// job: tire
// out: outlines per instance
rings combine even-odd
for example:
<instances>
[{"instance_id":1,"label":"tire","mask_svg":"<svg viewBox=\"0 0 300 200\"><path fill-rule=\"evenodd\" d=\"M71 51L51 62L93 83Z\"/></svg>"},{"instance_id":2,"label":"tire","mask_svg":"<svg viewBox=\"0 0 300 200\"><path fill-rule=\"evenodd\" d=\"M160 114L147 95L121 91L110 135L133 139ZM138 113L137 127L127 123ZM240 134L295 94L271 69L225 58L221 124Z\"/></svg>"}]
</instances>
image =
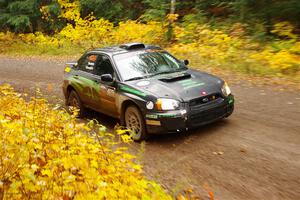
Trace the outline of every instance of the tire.
<instances>
[{"instance_id":1,"label":"tire","mask_svg":"<svg viewBox=\"0 0 300 200\"><path fill-rule=\"evenodd\" d=\"M147 133L146 128L145 121L140 111L137 107L132 105L127 107L124 114L124 118L125 126L132 131L131 136L134 141L141 141L146 139L147 137Z\"/></svg>"},{"instance_id":2,"label":"tire","mask_svg":"<svg viewBox=\"0 0 300 200\"><path fill-rule=\"evenodd\" d=\"M67 108L69 113L72 114L73 114L73 112L71 108L72 107L74 107L79 110L78 115L77 117L82 118L86 116L86 109L83 105L80 99L78 93L73 90L72 90L69 95L67 101Z\"/></svg>"}]
</instances>

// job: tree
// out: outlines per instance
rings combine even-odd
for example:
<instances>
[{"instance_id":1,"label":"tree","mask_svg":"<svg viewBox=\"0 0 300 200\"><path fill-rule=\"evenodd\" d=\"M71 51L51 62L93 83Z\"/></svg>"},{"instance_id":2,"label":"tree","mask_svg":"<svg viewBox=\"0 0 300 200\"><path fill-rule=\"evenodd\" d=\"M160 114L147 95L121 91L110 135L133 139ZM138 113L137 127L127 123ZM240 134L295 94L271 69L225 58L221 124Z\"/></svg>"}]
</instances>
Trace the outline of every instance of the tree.
<instances>
[{"instance_id":1,"label":"tree","mask_svg":"<svg viewBox=\"0 0 300 200\"><path fill-rule=\"evenodd\" d=\"M146 9L145 8L145 12L142 16L142 20L143 19L147 21L153 20L158 21L162 21L164 20L166 15L169 13L170 9L170 0L143 0L144 5Z\"/></svg>"},{"instance_id":2,"label":"tree","mask_svg":"<svg viewBox=\"0 0 300 200\"><path fill-rule=\"evenodd\" d=\"M1 0L0 3L0 7L1 11L0 16L0 26L2 30L5 29L14 30L12 31L19 32L30 31L30 32L34 31L39 27L41 14L39 11L39 1L37 0Z\"/></svg>"},{"instance_id":3,"label":"tree","mask_svg":"<svg viewBox=\"0 0 300 200\"><path fill-rule=\"evenodd\" d=\"M143 13L144 9L143 10L144 7L141 1L135 0L117 0L113 1L109 0L80 0L81 8L81 13L83 17L87 16L92 13L97 18L104 18L109 20L112 22L117 23L123 20L132 19L136 19Z\"/></svg>"}]
</instances>

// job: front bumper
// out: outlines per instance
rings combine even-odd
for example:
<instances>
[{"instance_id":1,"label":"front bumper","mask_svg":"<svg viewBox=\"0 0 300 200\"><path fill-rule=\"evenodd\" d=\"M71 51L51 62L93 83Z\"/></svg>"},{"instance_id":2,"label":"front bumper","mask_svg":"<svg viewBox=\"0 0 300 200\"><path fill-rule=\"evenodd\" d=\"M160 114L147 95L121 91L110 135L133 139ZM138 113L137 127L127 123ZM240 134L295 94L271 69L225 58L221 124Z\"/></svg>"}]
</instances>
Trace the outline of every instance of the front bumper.
<instances>
[{"instance_id":1,"label":"front bumper","mask_svg":"<svg viewBox=\"0 0 300 200\"><path fill-rule=\"evenodd\" d=\"M179 132L199 127L200 126L214 122L220 119L225 118L231 115L234 109L234 98L232 94L225 99L220 99L214 102L204 105L192 107L187 106L187 107L181 110L164 112L165 113L152 113L150 112L146 114L146 124L147 130L149 134L158 134Z\"/></svg>"}]
</instances>

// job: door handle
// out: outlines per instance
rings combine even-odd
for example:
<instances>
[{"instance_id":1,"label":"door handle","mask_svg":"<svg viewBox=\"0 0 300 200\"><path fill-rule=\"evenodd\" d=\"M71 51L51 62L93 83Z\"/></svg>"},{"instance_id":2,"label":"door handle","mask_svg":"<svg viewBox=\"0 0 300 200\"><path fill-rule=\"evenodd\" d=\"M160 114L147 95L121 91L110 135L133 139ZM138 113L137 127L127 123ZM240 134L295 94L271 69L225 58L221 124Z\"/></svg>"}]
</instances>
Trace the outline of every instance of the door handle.
<instances>
[{"instance_id":1,"label":"door handle","mask_svg":"<svg viewBox=\"0 0 300 200\"><path fill-rule=\"evenodd\" d=\"M79 79L79 76L78 75L74 75L74 79Z\"/></svg>"}]
</instances>

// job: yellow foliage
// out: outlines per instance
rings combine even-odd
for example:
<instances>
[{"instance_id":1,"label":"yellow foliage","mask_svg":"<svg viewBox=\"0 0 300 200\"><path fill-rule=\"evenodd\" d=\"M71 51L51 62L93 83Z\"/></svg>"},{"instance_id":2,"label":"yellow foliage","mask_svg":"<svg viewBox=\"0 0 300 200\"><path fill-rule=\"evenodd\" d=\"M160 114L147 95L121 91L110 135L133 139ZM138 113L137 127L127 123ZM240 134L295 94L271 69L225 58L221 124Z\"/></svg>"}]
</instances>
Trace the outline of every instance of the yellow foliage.
<instances>
[{"instance_id":1,"label":"yellow foliage","mask_svg":"<svg viewBox=\"0 0 300 200\"><path fill-rule=\"evenodd\" d=\"M60 17L63 18L67 20L76 21L80 19L80 4L79 0L57 0L58 4L59 4L61 9L61 13Z\"/></svg>"},{"instance_id":2,"label":"yellow foliage","mask_svg":"<svg viewBox=\"0 0 300 200\"><path fill-rule=\"evenodd\" d=\"M3 33L5 32L0 32L0 42L6 42L10 41L10 42L14 40L15 38L15 34L11 32L7 32Z\"/></svg>"},{"instance_id":3,"label":"yellow foliage","mask_svg":"<svg viewBox=\"0 0 300 200\"><path fill-rule=\"evenodd\" d=\"M286 50L282 50L278 52L272 52L269 50L265 49L264 51L251 55L251 58L261 63L271 67L271 68L276 69L282 72L284 72L288 70L294 70L295 71L300 69L300 56L298 55L293 54L290 52Z\"/></svg>"},{"instance_id":4,"label":"yellow foliage","mask_svg":"<svg viewBox=\"0 0 300 200\"><path fill-rule=\"evenodd\" d=\"M284 21L285 22L280 22L275 24L274 26L274 30L270 31L273 33L279 35L277 36L287 37L291 39L297 39L297 35L293 34L294 27L293 26L290 22Z\"/></svg>"},{"instance_id":5,"label":"yellow foliage","mask_svg":"<svg viewBox=\"0 0 300 200\"><path fill-rule=\"evenodd\" d=\"M51 37L44 34L40 32L36 32L36 33L23 34L19 34L18 37L27 44L31 44L41 46L45 46L60 47L63 43L64 42L55 37Z\"/></svg>"},{"instance_id":6,"label":"yellow foliage","mask_svg":"<svg viewBox=\"0 0 300 200\"><path fill-rule=\"evenodd\" d=\"M172 23L173 32L175 41L169 46L168 50L180 57L190 58L193 57L198 59L199 65L204 63L216 66L225 66L239 68L248 72L253 71L257 72L261 71L264 72L293 74L300 70L299 58L300 52L300 42L295 34L293 34L294 27L289 22L282 22L275 24L273 33L286 38L266 45L261 45L253 42L245 36L245 31L243 25L237 23L232 25L229 33L216 29L214 29L205 24L191 23L187 25L183 26L177 23ZM5 43L12 43L16 39L30 45L41 47L44 51L48 48L61 49L72 46L81 47L85 49L125 43L132 42L142 42L150 44L162 45L166 45L166 36L169 28L165 23L152 21L146 23L142 23L137 21L130 21L120 22L118 26L114 27L112 23L104 19L96 19L91 15L83 19L80 16L78 1L63 0L58 0L62 10L60 18L73 22L67 24L61 31L52 36L48 36L40 32L15 35L11 33L0 33L0 42ZM176 14L167 16L167 20L174 22L179 17ZM47 17L47 9L42 7L42 11Z\"/></svg>"},{"instance_id":7,"label":"yellow foliage","mask_svg":"<svg viewBox=\"0 0 300 200\"><path fill-rule=\"evenodd\" d=\"M141 166L134 163L132 155L128 154L124 148L116 145L112 136L103 132L103 128L99 126L93 121L87 124L78 123L75 117L68 114L63 110L50 106L46 100L38 97L32 98L28 103L23 99L21 94L16 93L9 85L0 85L0 139L1 143L0 150L0 191L4 195L4 199L122 199L172 199L155 183L147 180L143 177Z\"/></svg>"},{"instance_id":8,"label":"yellow foliage","mask_svg":"<svg viewBox=\"0 0 300 200\"><path fill-rule=\"evenodd\" d=\"M234 34L230 35L216 29L212 29L205 25L199 25L195 23L192 23L185 27L177 26L173 27L177 42L169 48L170 51L182 57L185 56L196 57L204 63L211 62L217 66L230 65L230 64L248 66L246 70L250 70L255 66L257 66L263 70L267 69L274 70L281 73L293 73L300 70L300 58L299 54L300 50L300 42L295 42L295 35L292 34L293 27L287 23L276 24L274 32L282 36L287 36L294 39L286 42L288 45L283 44L279 45L282 49L276 51L269 46L261 47L264 50L260 51L248 40L243 38L243 34ZM235 30L237 25L234 24Z\"/></svg>"},{"instance_id":9,"label":"yellow foliage","mask_svg":"<svg viewBox=\"0 0 300 200\"><path fill-rule=\"evenodd\" d=\"M300 42L296 42L291 48L290 51L293 53L300 55Z\"/></svg>"},{"instance_id":10,"label":"yellow foliage","mask_svg":"<svg viewBox=\"0 0 300 200\"><path fill-rule=\"evenodd\" d=\"M174 22L178 19L179 15L177 14L168 14L167 16L167 20L171 22Z\"/></svg>"},{"instance_id":11,"label":"yellow foliage","mask_svg":"<svg viewBox=\"0 0 300 200\"><path fill-rule=\"evenodd\" d=\"M55 36L53 36L59 38L62 40L67 40L72 42L78 45L88 46L92 47L105 44L110 35L111 30L112 32L113 24L108 21L103 19L95 20L93 18L89 17L89 18L84 20L80 18L76 21L76 25L74 26L70 24L69 24L59 33Z\"/></svg>"},{"instance_id":12,"label":"yellow foliage","mask_svg":"<svg viewBox=\"0 0 300 200\"><path fill-rule=\"evenodd\" d=\"M185 27L175 26L174 30L177 42L177 44L173 45L169 50L178 55L183 54L188 54L195 55L201 59L210 59L216 61L218 64L222 64L235 56L234 53L238 51L243 45L246 41L236 38L232 37L225 33L217 29L213 30L208 27L209 26L203 25L199 25L195 23L192 23Z\"/></svg>"},{"instance_id":13,"label":"yellow foliage","mask_svg":"<svg viewBox=\"0 0 300 200\"><path fill-rule=\"evenodd\" d=\"M40 9L41 15L42 13L42 18L45 20L49 21L50 19L49 7L47 6L42 6Z\"/></svg>"},{"instance_id":14,"label":"yellow foliage","mask_svg":"<svg viewBox=\"0 0 300 200\"><path fill-rule=\"evenodd\" d=\"M165 31L161 23L157 22L149 22L146 24L141 23L134 21L128 21L124 22L120 22L119 25L112 34L112 38L111 38L114 44L120 44L128 42L142 42L152 44L160 44L163 42L164 38L164 33Z\"/></svg>"}]
</instances>

